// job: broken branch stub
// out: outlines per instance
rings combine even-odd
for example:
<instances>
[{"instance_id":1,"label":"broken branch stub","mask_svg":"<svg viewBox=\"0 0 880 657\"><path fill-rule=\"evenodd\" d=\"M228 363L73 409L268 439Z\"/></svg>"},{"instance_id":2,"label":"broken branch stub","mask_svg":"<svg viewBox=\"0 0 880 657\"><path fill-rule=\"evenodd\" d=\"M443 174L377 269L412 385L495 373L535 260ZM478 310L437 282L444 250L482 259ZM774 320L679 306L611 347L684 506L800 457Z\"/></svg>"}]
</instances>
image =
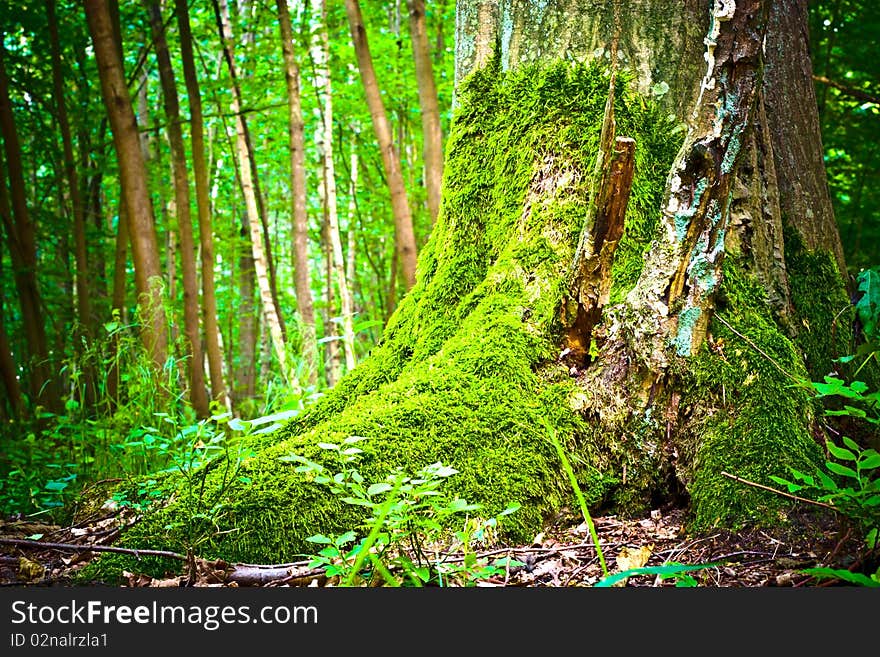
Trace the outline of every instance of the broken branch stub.
<instances>
[{"instance_id":1,"label":"broken branch stub","mask_svg":"<svg viewBox=\"0 0 880 657\"><path fill-rule=\"evenodd\" d=\"M601 317L602 308L607 304L611 285L611 271L615 251L624 230L625 217L633 180L635 161L635 139L619 136L614 139L608 156L600 152L599 158L604 159L598 183L594 190L591 215L586 224L573 265L573 274L570 289L571 299L574 303L573 321L568 321L567 348L584 357L589 351L592 332Z\"/></svg>"}]
</instances>

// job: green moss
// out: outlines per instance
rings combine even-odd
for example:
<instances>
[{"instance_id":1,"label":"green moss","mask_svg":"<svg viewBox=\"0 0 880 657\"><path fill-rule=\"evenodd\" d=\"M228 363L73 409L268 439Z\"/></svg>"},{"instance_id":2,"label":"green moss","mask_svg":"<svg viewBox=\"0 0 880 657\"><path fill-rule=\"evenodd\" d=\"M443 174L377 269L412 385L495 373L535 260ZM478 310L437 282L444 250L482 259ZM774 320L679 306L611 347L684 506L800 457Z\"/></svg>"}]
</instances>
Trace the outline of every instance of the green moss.
<instances>
[{"instance_id":1,"label":"green moss","mask_svg":"<svg viewBox=\"0 0 880 657\"><path fill-rule=\"evenodd\" d=\"M854 318L854 308L850 301L834 257L830 252L819 252L806 249L796 231L788 228L785 232L785 255L792 301L796 316L794 324L795 341L804 354L807 370L812 379L821 381L823 377L841 366L834 363L835 359L852 353L852 329Z\"/></svg>"},{"instance_id":2,"label":"green moss","mask_svg":"<svg viewBox=\"0 0 880 657\"><path fill-rule=\"evenodd\" d=\"M504 525L510 538L529 539L547 517L574 500L543 426L548 421L568 448L589 503L600 501L619 477L611 460L602 455L607 437L571 409L578 390L557 359L560 329L559 313L568 269L587 209L589 187L607 91L608 75L597 67L559 65L500 73L496 64L472 75L460 90L459 104L447 150L443 206L431 238L419 257L418 281L388 323L380 345L313 408L277 433L275 443L258 451L231 480L223 463L202 472L194 486L180 486L167 506L152 513L124 537L125 544L182 549L183 544L210 536L197 547L200 555L246 561L286 561L313 549L304 539L313 534L339 532L357 526L360 514L280 459L294 453L332 466L331 453L318 447L317 442L339 442L352 435L365 436L359 469L367 480L381 480L398 465L411 472L439 460L460 470L446 485L469 500L481 503L487 516L499 512L512 501L523 505ZM616 109L619 132L637 139L637 168L624 237L618 251L626 262L613 270L618 294L636 281L675 146L666 117L620 85ZM213 508L216 526L193 512Z\"/></svg>"},{"instance_id":3,"label":"green moss","mask_svg":"<svg viewBox=\"0 0 880 657\"><path fill-rule=\"evenodd\" d=\"M778 523L785 500L779 496L742 484L724 476L724 472L761 484L772 484L769 475L790 476L789 466L809 472L821 462L821 451L809 431L814 413L811 397L803 383L807 375L798 348L782 331L772 317L761 286L747 274L736 256L728 254L723 267L722 294L717 312L710 325L714 348L706 344L698 355L687 360L685 376L689 383L684 403L701 410L688 435L678 446L691 465L687 476L692 505L693 528L703 529L720 524L734 527L749 521L766 524Z\"/></svg>"}]
</instances>

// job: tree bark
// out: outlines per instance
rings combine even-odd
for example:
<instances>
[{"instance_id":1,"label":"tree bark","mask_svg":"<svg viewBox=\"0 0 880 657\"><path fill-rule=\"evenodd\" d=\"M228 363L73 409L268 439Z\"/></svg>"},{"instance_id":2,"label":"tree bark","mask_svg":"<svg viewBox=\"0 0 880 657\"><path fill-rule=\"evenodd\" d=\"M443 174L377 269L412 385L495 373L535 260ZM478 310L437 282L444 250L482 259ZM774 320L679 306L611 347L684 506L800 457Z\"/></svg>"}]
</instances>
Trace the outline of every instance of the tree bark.
<instances>
[{"instance_id":1,"label":"tree bark","mask_svg":"<svg viewBox=\"0 0 880 657\"><path fill-rule=\"evenodd\" d=\"M55 7L55 0L46 0L47 19L49 31L52 65L53 91L57 111L59 127L61 132L65 174L72 207L75 263L76 267L76 300L77 314L80 330L87 335L91 333L93 321L89 285L89 268L86 241L86 230L84 206L82 200L79 180L75 164L70 126L67 113L63 82L61 51Z\"/></svg>"},{"instance_id":2,"label":"tree bark","mask_svg":"<svg viewBox=\"0 0 880 657\"><path fill-rule=\"evenodd\" d=\"M208 179L208 170L205 158L204 125L200 90L195 68L188 6L186 0L175 0L175 10L180 38L181 56L190 114L190 126L193 170L196 193L199 232L202 290L202 314L212 398L230 408L230 403L223 373L223 351L221 347L214 273L214 245Z\"/></svg>"},{"instance_id":3,"label":"tree bark","mask_svg":"<svg viewBox=\"0 0 880 657\"><path fill-rule=\"evenodd\" d=\"M429 211L432 223L436 220L440 207L441 189L443 166L442 135L441 131L439 105L428 41L424 0L407 0L410 19L410 29L422 120L423 144L425 179Z\"/></svg>"},{"instance_id":4,"label":"tree bark","mask_svg":"<svg viewBox=\"0 0 880 657\"><path fill-rule=\"evenodd\" d=\"M3 215L15 272L15 279L20 302L30 362L30 389L33 403L43 405L55 413L61 408L57 385L52 380L48 344L42 307L42 301L37 279L37 258L35 230L27 205L21 148L9 93L9 85L5 64L5 48L0 43L0 128L3 138L7 173L9 181L9 196L6 191L4 175L0 180L4 189L0 193L0 211Z\"/></svg>"},{"instance_id":5,"label":"tree bark","mask_svg":"<svg viewBox=\"0 0 880 657\"><path fill-rule=\"evenodd\" d=\"M183 290L184 327L187 347L186 364L190 389L190 399L198 418L209 416L209 404L205 382L204 361L199 320L200 310L189 187L185 147L182 133L179 100L160 8L156 0L147 0L147 7L157 59L164 107L168 123L167 130L170 145L176 219L179 233Z\"/></svg>"},{"instance_id":6,"label":"tree bark","mask_svg":"<svg viewBox=\"0 0 880 657\"><path fill-rule=\"evenodd\" d=\"M393 143L391 129L379 89L378 83L369 48L366 31L358 0L346 0L345 5L365 94L369 108L374 129L382 156L382 161L390 192L395 225L396 249L406 288L410 289L415 283L417 256L417 251L411 213L402 176L399 154Z\"/></svg>"},{"instance_id":7,"label":"tree bark","mask_svg":"<svg viewBox=\"0 0 880 657\"><path fill-rule=\"evenodd\" d=\"M157 368L164 367L167 354L166 322L161 285L161 271L153 210L147 183L146 169L141 149L138 129L121 65L122 57L116 46L110 14L106 0L86 0L85 9L101 82L102 94L110 123L127 206L128 229L130 237L139 302L142 341Z\"/></svg>"},{"instance_id":8,"label":"tree bark","mask_svg":"<svg viewBox=\"0 0 880 657\"><path fill-rule=\"evenodd\" d=\"M291 164L291 186L293 230L293 254L294 276L297 304L301 320L302 344L302 355L309 385L317 384L317 348L314 313L309 263L308 224L305 167L304 126L302 113L300 87L300 73L293 46L293 34L287 0L277 0L277 8L284 61L289 115L288 120Z\"/></svg>"}]
</instances>

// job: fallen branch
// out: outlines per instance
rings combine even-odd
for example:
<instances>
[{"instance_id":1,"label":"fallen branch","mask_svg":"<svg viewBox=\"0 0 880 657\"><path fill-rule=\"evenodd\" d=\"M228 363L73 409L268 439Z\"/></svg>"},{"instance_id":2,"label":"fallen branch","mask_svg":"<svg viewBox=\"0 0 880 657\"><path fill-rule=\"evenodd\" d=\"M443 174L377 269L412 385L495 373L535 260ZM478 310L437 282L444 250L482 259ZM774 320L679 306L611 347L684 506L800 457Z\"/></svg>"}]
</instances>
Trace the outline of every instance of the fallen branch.
<instances>
[{"instance_id":1,"label":"fallen branch","mask_svg":"<svg viewBox=\"0 0 880 657\"><path fill-rule=\"evenodd\" d=\"M14 539L0 538L0 545L13 545L30 549L45 549L77 551L112 552L133 555L138 558L142 556L154 556L171 558L186 561L187 557L181 554L169 551L145 549L132 549L109 546L91 545L82 545L62 543L53 543L24 539Z\"/></svg>"},{"instance_id":2,"label":"fallen branch","mask_svg":"<svg viewBox=\"0 0 880 657\"><path fill-rule=\"evenodd\" d=\"M839 509L832 505L825 503L798 496L761 484L744 479L723 471L720 474L741 483L775 493L781 496L813 505L823 507L839 513Z\"/></svg>"}]
</instances>

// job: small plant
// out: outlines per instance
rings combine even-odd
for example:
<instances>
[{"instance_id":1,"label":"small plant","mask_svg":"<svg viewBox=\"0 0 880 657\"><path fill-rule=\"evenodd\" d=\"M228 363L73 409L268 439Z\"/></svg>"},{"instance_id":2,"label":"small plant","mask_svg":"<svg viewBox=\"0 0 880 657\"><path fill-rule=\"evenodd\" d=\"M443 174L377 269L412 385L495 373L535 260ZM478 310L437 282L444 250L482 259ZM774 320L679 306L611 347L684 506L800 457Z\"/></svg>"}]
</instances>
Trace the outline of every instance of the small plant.
<instances>
[{"instance_id":1,"label":"small plant","mask_svg":"<svg viewBox=\"0 0 880 657\"><path fill-rule=\"evenodd\" d=\"M843 437L843 447L826 440L826 449L837 461L826 461L825 466L828 472L818 471L813 475L791 469L794 482L779 477L771 476L772 481L787 487L789 493L804 491L815 493L817 501L831 506L859 526L863 533L866 546L870 551L878 547L878 530L880 526L880 478L876 475L880 467L880 454L874 449L862 449L851 438ZM831 475L840 476L842 484L838 484Z\"/></svg>"},{"instance_id":2,"label":"small plant","mask_svg":"<svg viewBox=\"0 0 880 657\"><path fill-rule=\"evenodd\" d=\"M426 466L411 476L397 468L381 482L368 483L357 469L356 462L362 450L355 446L363 437L351 436L340 444L320 443L321 448L338 456L343 466L338 473L299 455L282 456L283 461L298 463L297 470L326 486L346 503L368 509L370 514L363 526L364 535L351 531L332 537L319 534L308 538L309 542L324 546L312 559L310 567L323 567L328 577L338 577L341 586L382 583L393 586L423 586L429 584L447 586L453 583L472 585L481 579L503 574L507 568L521 564L513 560L499 559L490 563L476 555L475 546L491 542L502 518L519 509L518 505L511 505L495 517L484 520L470 516L481 507L442 491L444 482L459 471L438 462ZM448 528L454 525L456 516L464 516L460 529L450 533ZM455 550L463 552L463 558L455 562L447 554Z\"/></svg>"}]
</instances>

